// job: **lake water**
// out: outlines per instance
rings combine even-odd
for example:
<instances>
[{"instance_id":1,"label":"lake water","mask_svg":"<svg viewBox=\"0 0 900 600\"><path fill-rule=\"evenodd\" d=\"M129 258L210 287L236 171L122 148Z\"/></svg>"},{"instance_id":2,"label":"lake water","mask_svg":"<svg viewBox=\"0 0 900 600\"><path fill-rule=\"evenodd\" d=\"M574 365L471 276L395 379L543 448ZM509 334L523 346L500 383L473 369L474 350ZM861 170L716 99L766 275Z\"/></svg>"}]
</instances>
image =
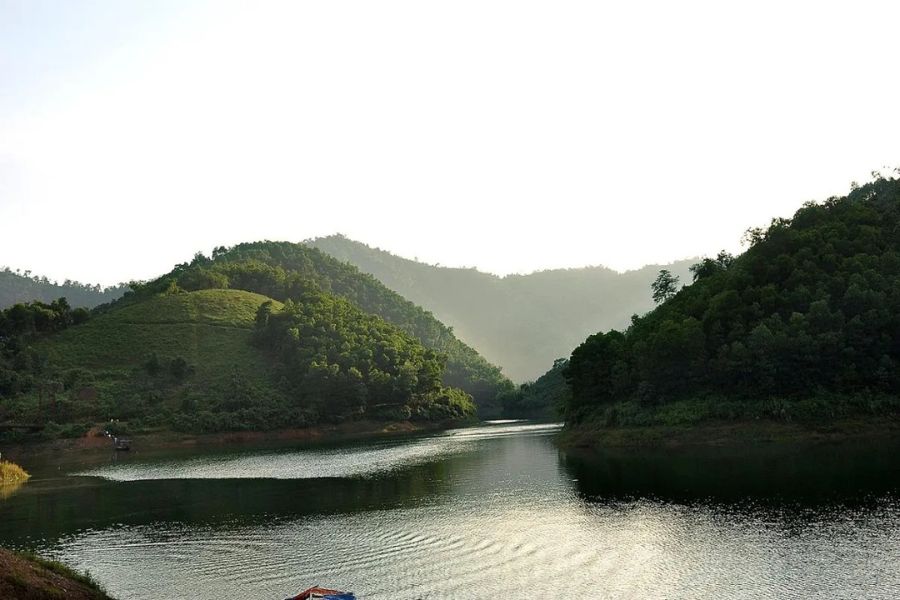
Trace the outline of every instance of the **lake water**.
<instances>
[{"instance_id":1,"label":"lake water","mask_svg":"<svg viewBox=\"0 0 900 600\"><path fill-rule=\"evenodd\" d=\"M673 451L619 451L580 456L563 453L552 443L556 426L521 423L501 423L399 440L316 447L218 451L105 453L43 460L29 466L35 478L0 501L0 545L33 549L91 573L118 599L281 599L315 583L353 591L366 600L432 598L900 598L900 448L899 444L791 446Z\"/></svg>"}]
</instances>

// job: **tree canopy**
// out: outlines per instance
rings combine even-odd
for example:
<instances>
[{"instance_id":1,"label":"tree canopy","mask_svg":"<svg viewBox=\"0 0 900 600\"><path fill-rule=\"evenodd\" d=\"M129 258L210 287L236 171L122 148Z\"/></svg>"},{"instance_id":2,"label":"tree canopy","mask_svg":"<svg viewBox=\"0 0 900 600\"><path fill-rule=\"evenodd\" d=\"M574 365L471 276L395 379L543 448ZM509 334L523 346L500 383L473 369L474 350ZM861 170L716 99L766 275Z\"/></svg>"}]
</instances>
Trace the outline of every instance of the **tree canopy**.
<instances>
[{"instance_id":1,"label":"tree canopy","mask_svg":"<svg viewBox=\"0 0 900 600\"><path fill-rule=\"evenodd\" d=\"M133 290L118 302L125 304L156 294L181 290L190 291L202 289L238 289L259 293L280 301L298 301L310 292L324 292L343 298L363 312L379 316L419 341L426 347L444 355L446 362L442 380L445 385L461 389L473 396L483 417L500 414L496 398L501 391L512 389L512 384L496 366L490 364L473 349L462 342L444 325L431 314L387 288L373 277L316 249L300 244L267 241L241 244L229 248L217 247L210 258L198 253L190 263L180 264L170 273L150 282L132 284Z\"/></svg>"},{"instance_id":2,"label":"tree canopy","mask_svg":"<svg viewBox=\"0 0 900 600\"><path fill-rule=\"evenodd\" d=\"M578 422L617 402L632 401L644 406L660 406L687 398L714 397L760 402L776 399L823 398L817 411L826 417L833 406L827 399L837 395L869 398L900 393L897 365L900 360L900 180L879 178L841 198L831 198L821 204L807 203L790 219L774 219L769 227L748 232L749 249L736 259L725 253L693 265L694 283L672 294L671 278L661 276L653 286L663 301L655 310L633 319L630 328L592 335L574 351L565 375L573 391L565 411L569 422Z\"/></svg>"}]
</instances>

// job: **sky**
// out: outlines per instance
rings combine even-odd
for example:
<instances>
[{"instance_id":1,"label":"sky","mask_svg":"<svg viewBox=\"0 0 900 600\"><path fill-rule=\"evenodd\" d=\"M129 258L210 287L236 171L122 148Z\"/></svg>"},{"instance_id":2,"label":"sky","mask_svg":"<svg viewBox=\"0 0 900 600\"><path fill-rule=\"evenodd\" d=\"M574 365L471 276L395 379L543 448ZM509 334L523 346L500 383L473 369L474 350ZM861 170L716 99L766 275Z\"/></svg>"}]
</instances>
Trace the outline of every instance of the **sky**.
<instances>
[{"instance_id":1,"label":"sky","mask_svg":"<svg viewBox=\"0 0 900 600\"><path fill-rule=\"evenodd\" d=\"M871 171L900 167L900 83L896 32L900 2L741 2L403 1L253 2L0 0L0 265L99 284L150 278L212 247L260 239L296 241L336 233L435 265L472 266L497 274L602 264L620 270L729 250L737 252L744 230L793 213L803 202L847 193L851 181L867 181Z\"/></svg>"}]
</instances>

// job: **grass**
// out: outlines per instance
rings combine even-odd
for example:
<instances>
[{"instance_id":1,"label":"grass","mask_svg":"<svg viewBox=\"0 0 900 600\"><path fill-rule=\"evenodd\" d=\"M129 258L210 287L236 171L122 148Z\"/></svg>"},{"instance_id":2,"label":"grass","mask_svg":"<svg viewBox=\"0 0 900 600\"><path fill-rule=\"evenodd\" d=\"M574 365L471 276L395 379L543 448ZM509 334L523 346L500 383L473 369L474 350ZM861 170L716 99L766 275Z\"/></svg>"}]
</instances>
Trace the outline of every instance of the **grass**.
<instances>
[{"instance_id":1,"label":"grass","mask_svg":"<svg viewBox=\"0 0 900 600\"><path fill-rule=\"evenodd\" d=\"M248 329L253 327L258 307L263 303L272 299L262 295L240 290L210 289L192 292L160 296L140 303L124 306L103 316L107 321L116 323L163 324L184 323L233 327ZM273 301L277 309L282 304Z\"/></svg>"},{"instance_id":2,"label":"grass","mask_svg":"<svg viewBox=\"0 0 900 600\"><path fill-rule=\"evenodd\" d=\"M80 600L112 600L102 586L87 573L80 573L60 563L46 559L30 552L13 552L0 548L0 596L7 598L21 598L27 600L40 600L60 598Z\"/></svg>"},{"instance_id":3,"label":"grass","mask_svg":"<svg viewBox=\"0 0 900 600\"><path fill-rule=\"evenodd\" d=\"M28 480L30 476L25 470L18 465L14 463L6 461L0 461L0 484L15 483L20 483Z\"/></svg>"},{"instance_id":4,"label":"grass","mask_svg":"<svg viewBox=\"0 0 900 600\"><path fill-rule=\"evenodd\" d=\"M87 572L83 573L76 571L61 563L44 558L32 552L15 552L18 556L51 572L62 576L104 593L103 587Z\"/></svg>"},{"instance_id":5,"label":"grass","mask_svg":"<svg viewBox=\"0 0 900 600\"><path fill-rule=\"evenodd\" d=\"M39 435L48 438L80 436L93 424L114 419L133 422L132 434L150 428L172 425L172 415L182 412L218 411L218 403L235 385L236 377L261 404L273 405L282 402L283 394L273 374L273 365L266 355L252 343L256 313L260 305L271 298L241 290L203 290L156 297L98 315L86 323L44 339L35 345L38 352L46 356L49 369L43 378L66 386L55 391L55 400L39 388L10 402L8 412L10 420L22 422L53 422ZM191 369L187 377L176 377L169 367L175 358L183 358ZM162 372L152 374L145 368L152 353L158 357ZM6 432L7 440L21 433ZM282 305L274 301L276 311Z\"/></svg>"},{"instance_id":6,"label":"grass","mask_svg":"<svg viewBox=\"0 0 900 600\"><path fill-rule=\"evenodd\" d=\"M205 290L159 297L101 315L83 325L69 329L43 342L38 348L47 352L52 364L65 368L85 367L101 369L115 366L132 366L142 363L150 353L156 352L161 356L181 355L190 362L199 363L212 359L220 364L231 359L246 360L251 352L246 352L244 348L253 328L256 311L261 304L270 299L262 295L236 290Z\"/></svg>"},{"instance_id":7,"label":"grass","mask_svg":"<svg viewBox=\"0 0 900 600\"><path fill-rule=\"evenodd\" d=\"M86 324L69 329L43 342L38 348L47 352L50 364L61 370L80 368L89 370L98 388L110 388L112 384L130 378L135 369L140 369L150 354L155 353L163 363L176 357L182 357L196 369L192 379L196 386L205 387L228 378L233 368L239 369L243 375L258 385L268 386L268 363L259 350L250 344L256 312L259 306L270 298L257 294L236 290L205 290L155 298L101 315Z\"/></svg>"}]
</instances>

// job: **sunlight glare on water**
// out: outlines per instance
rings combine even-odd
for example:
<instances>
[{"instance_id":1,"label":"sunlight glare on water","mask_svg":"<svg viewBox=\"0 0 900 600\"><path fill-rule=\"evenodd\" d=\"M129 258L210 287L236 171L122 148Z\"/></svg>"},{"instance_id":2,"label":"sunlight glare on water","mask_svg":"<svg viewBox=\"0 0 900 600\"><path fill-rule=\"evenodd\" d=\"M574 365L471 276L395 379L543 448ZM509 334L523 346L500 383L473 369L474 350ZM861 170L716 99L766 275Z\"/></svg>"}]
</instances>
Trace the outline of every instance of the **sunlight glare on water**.
<instances>
[{"instance_id":1,"label":"sunlight glare on water","mask_svg":"<svg viewBox=\"0 0 900 600\"><path fill-rule=\"evenodd\" d=\"M337 449L255 453L144 463L136 461L94 469L63 480L86 482L87 488L36 490L31 499L23 493L9 498L11 524L0 525L0 533L91 573L122 600L173 598L283 598L315 583L352 590L363 600L521 598L564 590L567 598L894 598L900 596L900 509L893 488L880 488L857 497L820 497L799 453L791 452L789 461L766 454L757 462L721 462L723 452L715 449L711 457L658 455L585 461L562 453L551 442L556 426L509 423L454 431L401 442L380 442ZM842 454L839 461L817 466L814 472L847 481L846 468L857 474L856 485L885 480L896 464ZM783 480L800 480L799 494L772 501L769 491L762 497L756 487ZM49 519L42 531L15 535L39 503ZM247 479L262 470L269 479ZM81 508L80 520L72 517L72 506ZM727 479L738 468L744 476Z\"/></svg>"},{"instance_id":2,"label":"sunlight glare on water","mask_svg":"<svg viewBox=\"0 0 900 600\"><path fill-rule=\"evenodd\" d=\"M222 479L255 478L296 479L366 476L437 459L443 456L470 451L475 440L513 435L544 433L556 430L561 426L554 424L519 424L515 421L504 421L506 427L488 426L454 430L408 443L384 442L363 446L315 451L258 453L250 455L211 457L154 463L124 463L82 471L76 475L99 477L116 481L131 481L161 479Z\"/></svg>"}]
</instances>

